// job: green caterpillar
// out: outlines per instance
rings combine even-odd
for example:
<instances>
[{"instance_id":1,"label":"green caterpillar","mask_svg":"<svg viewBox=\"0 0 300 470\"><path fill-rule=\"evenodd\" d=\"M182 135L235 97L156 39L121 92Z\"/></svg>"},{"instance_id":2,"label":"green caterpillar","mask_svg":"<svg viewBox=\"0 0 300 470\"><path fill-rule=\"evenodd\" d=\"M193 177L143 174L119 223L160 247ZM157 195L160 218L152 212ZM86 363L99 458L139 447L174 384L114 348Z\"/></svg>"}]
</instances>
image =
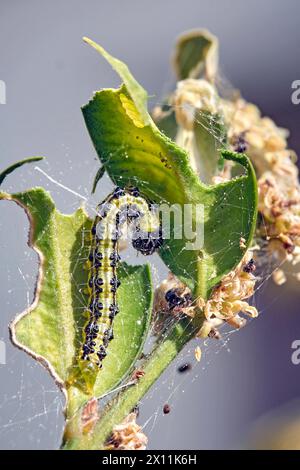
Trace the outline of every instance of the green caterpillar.
<instances>
[{"instance_id":1,"label":"green caterpillar","mask_svg":"<svg viewBox=\"0 0 300 470\"><path fill-rule=\"evenodd\" d=\"M89 275L88 282L89 301L87 311L88 319L84 327L83 338L83 344L81 350L81 361L88 361L88 367L102 368L102 362L106 356L109 342L113 339L113 319L119 311L117 301L117 290L120 284L116 273L118 264L120 260L118 242L121 235L122 226L126 223L134 224L135 228L132 243L133 247L145 255L150 255L162 245L162 233L159 218L147 201L141 197L137 188L126 189L116 188L114 192L98 207L97 214L91 230L91 245L88 262Z\"/></svg>"}]
</instances>

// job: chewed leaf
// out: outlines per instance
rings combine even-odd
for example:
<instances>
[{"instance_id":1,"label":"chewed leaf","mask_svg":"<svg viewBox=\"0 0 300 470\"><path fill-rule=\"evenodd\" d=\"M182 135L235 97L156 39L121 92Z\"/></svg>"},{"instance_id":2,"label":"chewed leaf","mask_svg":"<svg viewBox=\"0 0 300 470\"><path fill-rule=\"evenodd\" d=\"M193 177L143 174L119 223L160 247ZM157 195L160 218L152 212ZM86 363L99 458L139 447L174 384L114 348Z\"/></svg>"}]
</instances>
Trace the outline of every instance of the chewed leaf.
<instances>
[{"instance_id":1,"label":"chewed leaf","mask_svg":"<svg viewBox=\"0 0 300 470\"><path fill-rule=\"evenodd\" d=\"M99 396L104 394L117 385L131 370L140 352L147 334L152 304L152 290L149 266L129 266L123 263L119 269L119 275L123 282L117 295L121 313L116 317L114 324L115 337L109 348L109 353L102 370L93 379L94 388L79 378L71 387L70 379L76 366L82 344L82 327L85 321L83 312L88 300L83 291L87 282L88 272L83 269L89 248L89 243L85 241L85 233L91 229L91 221L81 207L73 215L64 215L56 210L54 203L47 192L40 188L35 188L22 193L11 195L0 193L0 199L12 200L24 208L30 220L30 228L29 243L39 255L40 266L34 301L30 308L18 316L11 324L11 333L13 342L31 355L47 368L58 384L69 395L68 411L74 411L87 400L87 395Z\"/></svg>"},{"instance_id":2,"label":"chewed leaf","mask_svg":"<svg viewBox=\"0 0 300 470\"><path fill-rule=\"evenodd\" d=\"M244 168L245 175L222 184L213 186L203 184L191 167L187 153L162 133L158 129L152 121L142 127L137 124L138 120L137 116L139 97L135 97L133 88L126 86L134 78L126 76L126 85L117 90L106 89L96 93L93 98L83 109L83 113L87 127L99 157L102 163L115 184L122 187L132 184L139 187L142 193L157 204L165 203L170 209L180 207L182 218L175 224L173 216L167 222L167 226L163 226L163 232L170 232L170 236L165 241L160 253L163 260L172 272L186 283L198 296L207 297L210 291L223 276L235 267L247 249L240 246L241 237L246 240L246 248L250 244L255 226L257 207L257 190L255 173L247 156L224 151L220 153L223 158L236 161ZM192 237L186 234L183 215L186 207L192 207L191 219L188 223L189 227L198 227ZM128 112L130 99L135 107L134 115ZM112 59L101 47L100 51L111 63ZM139 119L144 122L143 116L147 113L146 107ZM124 107L124 94L127 99Z\"/></svg>"}]
</instances>

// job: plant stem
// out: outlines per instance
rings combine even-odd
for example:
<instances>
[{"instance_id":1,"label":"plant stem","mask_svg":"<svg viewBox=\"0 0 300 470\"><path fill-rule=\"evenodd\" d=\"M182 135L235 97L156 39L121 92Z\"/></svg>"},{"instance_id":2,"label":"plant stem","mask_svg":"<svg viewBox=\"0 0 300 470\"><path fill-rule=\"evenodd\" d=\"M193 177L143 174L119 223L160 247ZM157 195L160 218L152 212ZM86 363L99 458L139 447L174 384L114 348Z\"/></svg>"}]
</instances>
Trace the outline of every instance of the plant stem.
<instances>
[{"instance_id":1,"label":"plant stem","mask_svg":"<svg viewBox=\"0 0 300 470\"><path fill-rule=\"evenodd\" d=\"M206 283L207 276L207 272L206 263L204 262L203 255L200 251L199 253L199 257L197 265L198 273L197 278L194 289L194 298L197 299L201 298L206 300L208 295L207 288L207 281ZM200 256L201 253L201 258ZM201 313L200 316L201 318Z\"/></svg>"}]
</instances>

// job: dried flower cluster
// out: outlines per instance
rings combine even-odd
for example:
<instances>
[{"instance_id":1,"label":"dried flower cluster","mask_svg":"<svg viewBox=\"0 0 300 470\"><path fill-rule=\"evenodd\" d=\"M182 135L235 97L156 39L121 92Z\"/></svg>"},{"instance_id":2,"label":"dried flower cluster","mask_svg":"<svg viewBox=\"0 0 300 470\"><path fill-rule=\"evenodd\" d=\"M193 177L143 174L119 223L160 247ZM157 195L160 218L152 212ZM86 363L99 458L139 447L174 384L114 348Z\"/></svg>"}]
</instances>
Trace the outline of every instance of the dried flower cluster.
<instances>
[{"instance_id":1,"label":"dried flower cluster","mask_svg":"<svg viewBox=\"0 0 300 470\"><path fill-rule=\"evenodd\" d=\"M170 309L166 297L166 293L170 290L176 291L177 295L186 296L188 290L185 285L178 280L174 275L169 274L168 279L162 282L156 290L154 305L154 311L156 316L155 329L156 332L160 331L162 325L166 324L166 319L170 316L177 317L182 314L188 315L193 318L195 314L196 308L200 308L204 313L205 319L203 326L197 336L208 336L217 338L219 337L217 329L220 325L226 322L238 329L246 323L246 319L238 314L243 313L253 318L258 315L257 309L246 301L253 295L256 279L254 274L255 268L252 251L248 250L244 257L235 270L231 271L214 290L209 300L205 302L203 299L197 299L197 301Z\"/></svg>"},{"instance_id":2,"label":"dried flower cluster","mask_svg":"<svg viewBox=\"0 0 300 470\"><path fill-rule=\"evenodd\" d=\"M246 319L242 317L238 314L243 313L255 319L258 314L257 310L254 306L250 306L246 300L253 296L256 279L253 273L255 268L252 256L252 252L248 250L244 257L235 270L231 271L214 290L209 300L203 304L203 309L206 320L199 334L200 335L208 329L210 331L221 324L225 321L237 328L244 326Z\"/></svg>"},{"instance_id":3,"label":"dried flower cluster","mask_svg":"<svg viewBox=\"0 0 300 470\"><path fill-rule=\"evenodd\" d=\"M296 265L300 260L300 187L296 163L296 154L287 147L288 130L277 127L269 117L262 117L258 108L234 93L232 99L224 99L219 96L217 82L218 47L216 38L205 30L181 36L177 44L175 70L179 79L176 89L168 98L169 110L164 112L159 106L155 110L154 120L160 121L173 113L176 121L176 142L188 151L191 166L204 181L202 155L197 151L196 126L200 115L210 116L208 131L215 137L215 145L220 148L224 145L221 134L216 131L219 117L223 120L227 141L233 151L247 154L255 168L258 180L259 200L258 208L259 214L256 237L258 251L256 261L263 264L266 258L273 271L273 279L279 285L287 281L283 264L287 262ZM209 300L205 302L201 299L189 304L183 304L170 308L165 298L166 292L170 289L175 289L178 295L186 296L187 288L172 275L160 285L156 292L154 309L156 314L155 331L161 331L169 318L178 318L182 313L191 317L195 316L195 309L200 307L206 317L199 336L219 337L218 328L225 321L236 327L241 327L246 321L239 313L255 317L258 313L255 307L249 305L248 301L254 292L256 280L254 273L255 266L252 257L252 249L246 252L243 259L234 271L230 272L213 291ZM189 59L193 57L194 65L187 78L183 80L180 71L181 60L186 52L185 44L195 47L200 36L211 44L200 52L198 57L191 55ZM216 184L231 179L235 163L226 161L222 170L216 169L210 176L209 182ZM201 74L200 70L205 70L210 63L214 64L210 74ZM246 239L240 238L240 249L246 249ZM296 276L300 281L300 273Z\"/></svg>"},{"instance_id":4,"label":"dried flower cluster","mask_svg":"<svg viewBox=\"0 0 300 470\"><path fill-rule=\"evenodd\" d=\"M106 450L145 450L148 440L146 436L142 431L142 428L136 422L136 418L137 416L135 412L131 412L125 419L121 424L115 426L106 447Z\"/></svg>"},{"instance_id":5,"label":"dried flower cluster","mask_svg":"<svg viewBox=\"0 0 300 470\"><path fill-rule=\"evenodd\" d=\"M204 80L187 79L179 82L171 100L174 105L176 119L179 129L177 136L177 142L189 151L192 166L196 171L200 168L195 159L192 147L193 137L193 129L197 113L202 111L213 114L222 113L226 124L228 141L233 151L246 152L254 164L258 178L259 198L258 210L262 217L262 221L258 228L258 235L262 240L267 241L268 249L268 254L272 259L274 267L286 261L294 265L300 262L300 189L295 152L287 148L287 142L288 132L284 129L277 127L269 117L262 117L258 108L240 98L233 101L218 99L215 87ZM214 176L213 180L214 184L230 179L232 162L226 162L225 167L222 172ZM281 271L275 270L272 278L279 284L287 278Z\"/></svg>"},{"instance_id":6,"label":"dried flower cluster","mask_svg":"<svg viewBox=\"0 0 300 470\"><path fill-rule=\"evenodd\" d=\"M208 112L212 114L216 114L219 111L218 98L215 87L205 80L186 79L177 83L177 88L174 94L172 101L175 110L177 123L185 130L193 130L195 121L197 118L197 113L202 112Z\"/></svg>"},{"instance_id":7,"label":"dried flower cluster","mask_svg":"<svg viewBox=\"0 0 300 470\"><path fill-rule=\"evenodd\" d=\"M287 148L288 131L278 128L272 120L266 117L262 117L257 107L246 102L242 98L232 102L222 101L226 125L227 123L229 141L233 148L238 139L242 137L245 144L245 150L255 166L258 178L259 196L259 212L263 218L258 230L259 236L268 243L268 255L272 257L275 265L287 261L295 265L300 261L300 189L295 152ZM284 282L285 276L282 270L275 270L273 279L280 284Z\"/></svg>"}]
</instances>

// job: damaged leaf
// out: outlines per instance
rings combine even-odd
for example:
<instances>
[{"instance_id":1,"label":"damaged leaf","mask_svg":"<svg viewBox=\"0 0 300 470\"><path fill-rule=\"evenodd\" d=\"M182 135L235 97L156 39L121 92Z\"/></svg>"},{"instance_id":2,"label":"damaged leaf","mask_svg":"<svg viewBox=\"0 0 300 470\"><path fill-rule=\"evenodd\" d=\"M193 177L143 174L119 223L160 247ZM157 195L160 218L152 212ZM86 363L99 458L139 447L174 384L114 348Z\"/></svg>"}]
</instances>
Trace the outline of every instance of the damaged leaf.
<instances>
[{"instance_id":1,"label":"damaged leaf","mask_svg":"<svg viewBox=\"0 0 300 470\"><path fill-rule=\"evenodd\" d=\"M39 255L39 270L34 300L30 308L22 313L11 323L10 328L13 343L27 352L47 368L59 386L67 396L67 414L71 414L91 396L98 397L108 392L130 373L139 355L148 331L152 302L152 291L150 271L148 265L132 266L122 263L118 273L122 283L118 293L118 301L121 313L116 318L114 322L115 339L111 342L108 355L103 364L103 368L94 378L93 383L84 383L82 377L74 374L82 343L82 328L86 320L83 313L88 300L84 292L88 274L84 269L84 264L88 254L89 244L83 235L91 229L91 222L82 207L71 215L65 215L58 212L49 194L41 188L35 188L25 192L12 195L0 192L0 199L13 201L23 207L30 220L29 244Z\"/></svg>"},{"instance_id":2,"label":"damaged leaf","mask_svg":"<svg viewBox=\"0 0 300 470\"><path fill-rule=\"evenodd\" d=\"M213 287L221 278L235 267L244 254L251 241L255 225L257 208L257 190L255 173L249 160L245 155L224 151L220 153L223 158L237 162L243 167L245 174L228 182L213 186L201 183L196 173L192 170L187 153L158 130L148 113L143 88L139 86L126 67L126 82L118 89L106 89L96 93L93 98L82 110L88 130L102 164L115 184L122 187L129 185L137 185L144 195L157 204L167 204L168 208L176 206L182 214L187 207L193 207L190 224L199 237L197 246L190 247L195 240L186 236L183 218L174 225L174 218L171 218L170 234L160 251L160 255L170 270L193 290L196 294L206 298ZM113 58L99 46L89 40L86 40L111 63L124 80L124 64ZM246 240L245 248L241 249L239 241L242 236ZM182 234L181 238L174 234L180 230ZM195 213L197 206L202 214Z\"/></svg>"}]
</instances>

